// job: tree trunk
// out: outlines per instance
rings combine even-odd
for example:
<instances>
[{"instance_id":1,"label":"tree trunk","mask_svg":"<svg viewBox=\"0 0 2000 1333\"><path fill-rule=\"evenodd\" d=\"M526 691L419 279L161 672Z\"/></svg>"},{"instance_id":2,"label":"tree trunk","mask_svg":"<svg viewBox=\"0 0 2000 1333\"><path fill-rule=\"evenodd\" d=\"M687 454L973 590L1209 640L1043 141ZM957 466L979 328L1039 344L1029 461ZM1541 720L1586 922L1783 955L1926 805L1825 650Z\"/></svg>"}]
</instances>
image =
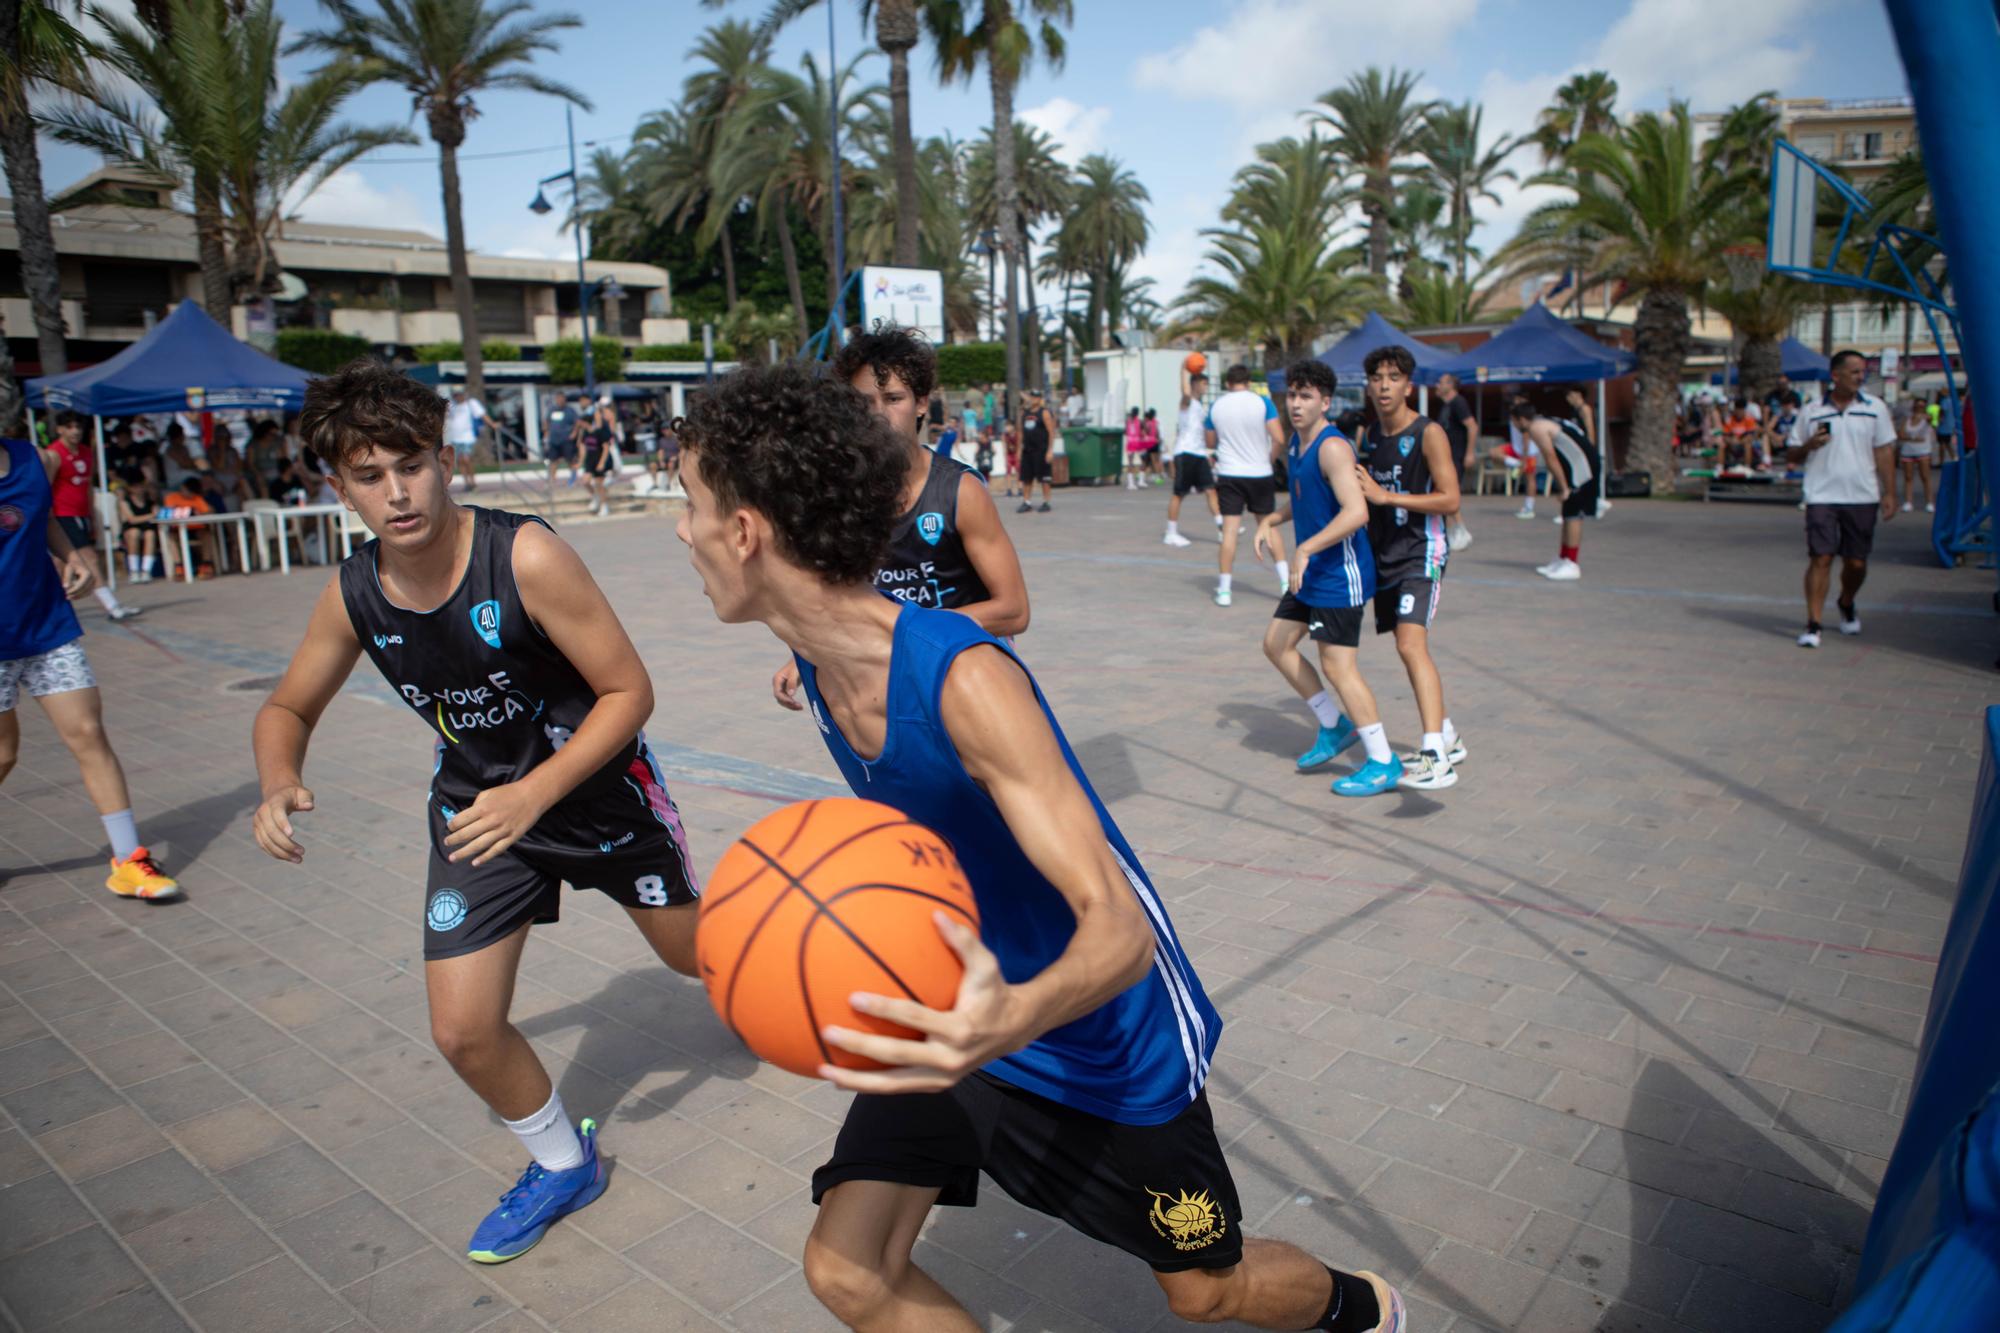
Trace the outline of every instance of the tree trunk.
<instances>
[{"instance_id":1,"label":"tree trunk","mask_svg":"<svg viewBox=\"0 0 2000 1333\"><path fill-rule=\"evenodd\" d=\"M47 202L44 194L35 131L25 100L0 109L0 149L4 155L18 240L21 275L32 309L43 375L63 374L68 370L60 294L60 271ZM0 40L5 46L5 57L19 65L19 2L8 0L0 6Z\"/></svg>"},{"instance_id":2,"label":"tree trunk","mask_svg":"<svg viewBox=\"0 0 2000 1333\"><path fill-rule=\"evenodd\" d=\"M1016 269L1020 260L1015 242L1020 230L1013 121L1013 84L996 63L989 63L993 113L992 127L998 219L997 231L1004 258L1006 299L1003 326L1006 366L1006 414L1009 421L1017 421L1022 375L1020 331L1013 294L1017 289Z\"/></svg>"},{"instance_id":3,"label":"tree trunk","mask_svg":"<svg viewBox=\"0 0 2000 1333\"><path fill-rule=\"evenodd\" d=\"M1108 269L1101 269L1091 277L1087 303L1087 344L1083 350L1088 351L1100 350L1104 345L1100 340L1100 332L1104 314L1103 294L1108 284Z\"/></svg>"},{"instance_id":4,"label":"tree trunk","mask_svg":"<svg viewBox=\"0 0 2000 1333\"><path fill-rule=\"evenodd\" d=\"M1635 328L1635 346L1639 380L1627 463L1650 472L1655 495L1671 491L1673 482L1672 430L1681 375L1690 344L1690 322L1684 293L1675 288L1649 289L1641 301Z\"/></svg>"},{"instance_id":5,"label":"tree trunk","mask_svg":"<svg viewBox=\"0 0 2000 1333\"><path fill-rule=\"evenodd\" d=\"M1387 170L1368 172L1367 187L1373 197L1363 206L1369 220L1368 250L1370 272L1378 277L1386 275L1390 245L1390 229L1387 214L1387 204L1391 185Z\"/></svg>"},{"instance_id":6,"label":"tree trunk","mask_svg":"<svg viewBox=\"0 0 2000 1333\"><path fill-rule=\"evenodd\" d=\"M1748 400L1754 403L1762 403L1775 390L1782 377L1781 351L1777 340L1768 338L1746 338L1740 353L1738 367L1738 381L1741 391Z\"/></svg>"},{"instance_id":7,"label":"tree trunk","mask_svg":"<svg viewBox=\"0 0 2000 1333\"><path fill-rule=\"evenodd\" d=\"M726 306L725 313L729 310L733 310L738 302L737 283L732 240L729 223L727 218L719 233L720 249L725 289Z\"/></svg>"},{"instance_id":8,"label":"tree trunk","mask_svg":"<svg viewBox=\"0 0 2000 1333\"><path fill-rule=\"evenodd\" d=\"M1041 331L1034 294L1030 241L1024 226L1020 236L1020 250L1022 257L1020 268L1024 296L1022 310L1026 321L1027 381L1047 393L1045 361L1041 348Z\"/></svg>"},{"instance_id":9,"label":"tree trunk","mask_svg":"<svg viewBox=\"0 0 2000 1333\"><path fill-rule=\"evenodd\" d=\"M1061 372L1062 386L1066 391L1071 382L1070 332L1071 323L1072 283L1072 275L1066 272L1064 276L1063 297L1061 312L1062 343L1061 350Z\"/></svg>"},{"instance_id":10,"label":"tree trunk","mask_svg":"<svg viewBox=\"0 0 2000 1333\"><path fill-rule=\"evenodd\" d=\"M913 0L881 0L876 6L876 42L889 58L890 70L889 85L895 194L894 263L901 267L915 267L919 262L919 234L920 218L916 151L910 117L909 53L918 39L917 13Z\"/></svg>"},{"instance_id":11,"label":"tree trunk","mask_svg":"<svg viewBox=\"0 0 2000 1333\"><path fill-rule=\"evenodd\" d=\"M199 265L203 292L203 304L208 314L226 328L231 326L231 278L225 238L226 227L219 185L212 177L197 175L192 185L192 193Z\"/></svg>"},{"instance_id":12,"label":"tree trunk","mask_svg":"<svg viewBox=\"0 0 2000 1333\"><path fill-rule=\"evenodd\" d=\"M1832 326L1833 300L1829 295L1822 303L1820 329L1820 355L1830 357L1833 350Z\"/></svg>"},{"instance_id":13,"label":"tree trunk","mask_svg":"<svg viewBox=\"0 0 2000 1333\"><path fill-rule=\"evenodd\" d=\"M798 335L802 341L808 336L808 319L803 296L802 283L791 226L791 213L788 205L781 205L778 218L779 242L788 290L793 309Z\"/></svg>"},{"instance_id":14,"label":"tree trunk","mask_svg":"<svg viewBox=\"0 0 2000 1333\"><path fill-rule=\"evenodd\" d=\"M459 322L468 396L484 404L485 398L482 349L464 234L460 184L456 158L457 142L462 140L463 126L458 125L455 134L449 132L439 141L441 185L449 269L454 300ZM433 119L433 139L440 139ZM586 313L580 308L580 318Z\"/></svg>"},{"instance_id":15,"label":"tree trunk","mask_svg":"<svg viewBox=\"0 0 2000 1333\"><path fill-rule=\"evenodd\" d=\"M0 327L0 433L10 437L25 436L25 423L22 419L23 398L17 377L16 366L7 340L5 327Z\"/></svg>"}]
</instances>

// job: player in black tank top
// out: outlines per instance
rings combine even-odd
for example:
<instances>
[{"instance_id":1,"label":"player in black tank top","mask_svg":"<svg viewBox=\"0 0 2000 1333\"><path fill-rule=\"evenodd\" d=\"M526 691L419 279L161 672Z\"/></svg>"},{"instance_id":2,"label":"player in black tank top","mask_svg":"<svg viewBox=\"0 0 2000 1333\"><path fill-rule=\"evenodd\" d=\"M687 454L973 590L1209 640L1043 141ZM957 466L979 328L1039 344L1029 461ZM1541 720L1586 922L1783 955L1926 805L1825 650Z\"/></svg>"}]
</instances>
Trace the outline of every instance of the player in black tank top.
<instances>
[{"instance_id":1,"label":"player in black tank top","mask_svg":"<svg viewBox=\"0 0 2000 1333\"><path fill-rule=\"evenodd\" d=\"M834 360L832 376L849 384L908 441L911 470L905 483L908 502L894 525L874 581L878 590L899 599L959 611L999 638L1025 631L1029 617L1028 597L1017 553L1002 526L985 481L976 471L923 445L922 409L936 383L936 354L921 337L904 328L884 327L851 338ZM773 697L788 710L802 711L797 666L789 659L773 676Z\"/></svg>"},{"instance_id":2,"label":"player in black tank top","mask_svg":"<svg viewBox=\"0 0 2000 1333\"><path fill-rule=\"evenodd\" d=\"M1022 488L1022 503L1016 512L1025 513L1031 510L1029 486L1039 483L1043 491L1039 512L1050 512L1051 505L1052 466L1050 460L1054 431L1052 417L1039 390L1030 388L1025 391L1026 404L1021 418L1018 475Z\"/></svg>"},{"instance_id":3,"label":"player in black tank top","mask_svg":"<svg viewBox=\"0 0 2000 1333\"><path fill-rule=\"evenodd\" d=\"M451 459L442 447L443 405L429 390L374 362L357 363L308 387L301 431L376 538L351 555L317 601L304 641L256 720L254 743L264 800L254 819L257 842L278 860L302 860L291 816L316 804L301 775L311 732L364 652L434 735L436 757L426 813L431 844L421 917L432 1032L456 1072L517 1134L536 1162L473 1234L467 1254L480 1262L504 1262L532 1247L553 1220L594 1200L606 1186L592 1120L575 1127L532 1046L506 1020L527 926L558 919L562 883L602 892L627 910L663 962L691 976L698 884L679 816L640 730L654 702L645 667L581 559L536 518L456 505L448 494Z\"/></svg>"}]
</instances>

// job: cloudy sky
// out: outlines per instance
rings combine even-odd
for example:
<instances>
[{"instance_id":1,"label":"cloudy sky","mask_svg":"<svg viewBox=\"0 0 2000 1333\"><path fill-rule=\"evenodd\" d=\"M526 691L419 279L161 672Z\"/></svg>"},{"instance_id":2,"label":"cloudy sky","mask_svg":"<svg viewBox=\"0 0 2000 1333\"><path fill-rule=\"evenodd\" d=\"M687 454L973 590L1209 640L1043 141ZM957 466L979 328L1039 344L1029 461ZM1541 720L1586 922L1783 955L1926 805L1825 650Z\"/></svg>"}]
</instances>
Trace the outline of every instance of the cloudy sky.
<instances>
[{"instance_id":1,"label":"cloudy sky","mask_svg":"<svg viewBox=\"0 0 2000 1333\"><path fill-rule=\"evenodd\" d=\"M1489 134L1525 131L1554 88L1573 71L1602 67L1619 80L1621 108L1656 107L1683 97L1697 110L1719 110L1761 90L1830 98L1901 96L1908 91L1881 5L1873 0L1365 0L1078 0L1065 65L1037 64L1016 96L1020 117L1055 135L1071 159L1099 150L1120 157L1151 193L1152 242L1139 267L1171 299L1202 260L1201 228L1212 225L1232 174L1260 141L1297 131L1317 96L1371 63L1420 70L1426 96L1483 101ZM539 68L589 95L594 107L576 118L579 139L621 147L640 116L672 101L689 69L685 53L698 30L725 15L761 16L765 0L736 0L719 12L691 0L579 0L565 7L584 21ZM566 166L560 104L510 93L482 100L462 156L469 241L489 253L568 256L571 240L525 208L540 178ZM304 206L309 219L442 230L434 152L425 147L384 150L338 177ZM913 115L918 132L975 137L991 117L985 85L941 87L920 47L913 71ZM822 9L795 24L779 41L775 59L791 67L810 49L824 62L828 26ZM351 120L407 122L407 95L383 86L354 99ZM1510 189L1481 215L1487 241L1504 239L1535 193ZM57 188L97 165L86 153L45 143L47 181ZM867 46L856 0L832 0L842 61ZM322 22L317 0L278 0L290 28L302 32ZM1524 177L1538 165L1525 150L1515 160ZM876 57L866 68L885 80L887 63Z\"/></svg>"}]
</instances>

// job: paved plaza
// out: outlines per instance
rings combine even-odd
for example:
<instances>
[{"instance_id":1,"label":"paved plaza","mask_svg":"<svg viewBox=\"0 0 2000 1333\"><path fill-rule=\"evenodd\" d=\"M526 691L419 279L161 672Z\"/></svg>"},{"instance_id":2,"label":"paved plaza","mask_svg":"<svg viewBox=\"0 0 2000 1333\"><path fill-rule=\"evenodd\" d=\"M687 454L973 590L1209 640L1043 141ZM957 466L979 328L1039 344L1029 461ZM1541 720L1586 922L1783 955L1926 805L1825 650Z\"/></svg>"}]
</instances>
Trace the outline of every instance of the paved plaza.
<instances>
[{"instance_id":1,"label":"paved plaza","mask_svg":"<svg viewBox=\"0 0 2000 1333\"><path fill-rule=\"evenodd\" d=\"M1885 526L1862 607L1866 636L1797 649L1800 516L1795 509L1627 501L1585 535L1584 582L1552 586L1534 575L1557 536L1498 497L1468 502L1476 544L1453 559L1434 647L1470 757L1456 789L1345 802L1291 767L1311 721L1258 651L1276 580L1244 556L1232 609L1209 604L1215 550L1204 518L1188 551L1160 545L1161 494L1059 491L1053 515L1004 515L1025 557L1035 619L1020 644L1096 785L1158 881L1226 1026L1210 1089L1253 1232L1291 1239L1341 1267L1378 1269L1410 1295L1412 1330L1819 1330L1849 1297L1870 1205L1895 1138L1965 839L1981 708L1996 695L1990 573L1936 569L1911 515ZM463 1258L464 1240L527 1158L431 1048L420 965L427 733L371 674L357 674L312 744L303 867L280 866L252 845L251 715L299 636L322 571L134 589L148 616L113 628L87 603L87 641L142 826L189 899L155 907L107 894L97 818L43 716L23 701L23 761L0 794L0 1294L10 1327L141 1330L826 1329L797 1263L813 1214L806 1181L832 1143L845 1095L756 1064L716 1022L699 987L661 968L614 906L581 894L529 943L513 1015L555 1073L567 1107L602 1120L611 1189L520 1261L486 1269ZM763 628L717 625L664 518L567 527L651 664L659 702L650 728L704 870L748 823L786 801L843 790L810 722L773 705L767 681L784 654ZM1144 1268L1013 1204L989 1185L979 1209L934 1215L917 1257L992 1329L1061 1331L1177 1328ZM1361 654L1399 750L1418 740L1408 683L1386 637Z\"/></svg>"}]
</instances>

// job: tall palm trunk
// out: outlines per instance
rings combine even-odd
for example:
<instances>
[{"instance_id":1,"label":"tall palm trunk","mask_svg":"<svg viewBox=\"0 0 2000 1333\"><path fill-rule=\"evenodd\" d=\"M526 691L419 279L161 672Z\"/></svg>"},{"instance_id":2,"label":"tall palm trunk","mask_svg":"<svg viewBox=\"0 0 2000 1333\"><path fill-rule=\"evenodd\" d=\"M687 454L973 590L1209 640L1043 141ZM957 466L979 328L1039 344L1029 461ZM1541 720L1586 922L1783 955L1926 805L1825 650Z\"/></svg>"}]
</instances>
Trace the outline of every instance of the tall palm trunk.
<instances>
[{"instance_id":1,"label":"tall palm trunk","mask_svg":"<svg viewBox=\"0 0 2000 1333\"><path fill-rule=\"evenodd\" d=\"M1026 323L1027 382L1046 392L1045 360L1041 351L1041 332L1033 284L1033 268L1029 237L1024 225L1019 234L1019 247L1022 258L1020 272L1024 294L1022 309Z\"/></svg>"},{"instance_id":2,"label":"tall palm trunk","mask_svg":"<svg viewBox=\"0 0 2000 1333\"><path fill-rule=\"evenodd\" d=\"M1762 403L1776 388L1782 377L1781 349L1777 339L1769 337L1746 337L1739 354L1738 381L1743 395L1752 403Z\"/></svg>"},{"instance_id":3,"label":"tall palm trunk","mask_svg":"<svg viewBox=\"0 0 2000 1333\"><path fill-rule=\"evenodd\" d=\"M1109 285L1109 265L1102 265L1092 277L1087 302L1087 346L1082 350L1097 351L1105 345L1100 339L1102 322L1105 316L1103 295Z\"/></svg>"},{"instance_id":4,"label":"tall palm trunk","mask_svg":"<svg viewBox=\"0 0 2000 1333\"><path fill-rule=\"evenodd\" d=\"M729 226L726 221L719 234L720 249L725 289L726 307L725 312L734 308L738 302L738 293L732 240Z\"/></svg>"},{"instance_id":5,"label":"tall palm trunk","mask_svg":"<svg viewBox=\"0 0 2000 1333\"><path fill-rule=\"evenodd\" d=\"M60 296L60 272L47 203L44 193L34 126L24 96L19 104L8 98L0 109L0 152L4 152L23 280L31 304L43 375L63 374L68 370ZM19 4L11 1L0 6L0 40L5 42L8 57L20 68Z\"/></svg>"},{"instance_id":6,"label":"tall palm trunk","mask_svg":"<svg viewBox=\"0 0 2000 1333\"><path fill-rule=\"evenodd\" d=\"M909 53L918 40L918 17L914 0L879 0L876 6L876 44L888 55L890 67L889 84L895 194L894 257L897 266L914 267L919 263L919 233L920 217L916 151L910 117Z\"/></svg>"},{"instance_id":7,"label":"tall palm trunk","mask_svg":"<svg viewBox=\"0 0 2000 1333\"><path fill-rule=\"evenodd\" d=\"M1685 293L1675 288L1658 288L1647 291L1641 302L1634 332L1639 381L1634 411L1628 463L1650 472L1655 494L1669 491L1673 484L1672 430L1679 383L1690 343L1690 325Z\"/></svg>"},{"instance_id":8,"label":"tall palm trunk","mask_svg":"<svg viewBox=\"0 0 2000 1333\"><path fill-rule=\"evenodd\" d=\"M1062 341L1061 352L1061 376L1063 388L1067 388L1071 381L1070 333L1073 284L1073 275L1065 271L1061 315Z\"/></svg>"},{"instance_id":9,"label":"tall palm trunk","mask_svg":"<svg viewBox=\"0 0 2000 1333\"><path fill-rule=\"evenodd\" d=\"M797 331L802 342L808 335L808 322L796 250L791 228L791 214L789 206L781 204L778 222L779 242L788 290L793 309Z\"/></svg>"},{"instance_id":10,"label":"tall palm trunk","mask_svg":"<svg viewBox=\"0 0 2000 1333\"><path fill-rule=\"evenodd\" d=\"M1022 363L1018 312L1012 295L1017 289L1017 267L1020 261L1015 240L1020 231L1013 119L1014 84L998 62L989 62L993 116L992 127L999 233L1003 250L1006 300L1003 323L1006 365L1006 408L1008 420L1018 420L1018 404L1022 381Z\"/></svg>"},{"instance_id":11,"label":"tall palm trunk","mask_svg":"<svg viewBox=\"0 0 2000 1333\"><path fill-rule=\"evenodd\" d=\"M455 114L433 114L430 124L432 138L438 143L442 197L450 278L460 327L460 338L468 396L483 403L485 398L482 348L472 281L470 277L463 223L461 192L456 151L464 136L464 122Z\"/></svg>"},{"instance_id":12,"label":"tall palm trunk","mask_svg":"<svg viewBox=\"0 0 2000 1333\"><path fill-rule=\"evenodd\" d=\"M4 327L0 327L0 431L11 437L17 434L16 426L21 416L23 400L17 377L16 364L8 344Z\"/></svg>"},{"instance_id":13,"label":"tall palm trunk","mask_svg":"<svg viewBox=\"0 0 2000 1333\"><path fill-rule=\"evenodd\" d=\"M1370 273L1379 276L1386 275L1390 246L1390 228L1387 213L1391 185L1388 170L1370 170L1367 174L1367 187L1373 197L1364 206L1369 222L1368 248Z\"/></svg>"},{"instance_id":14,"label":"tall palm trunk","mask_svg":"<svg viewBox=\"0 0 2000 1333\"><path fill-rule=\"evenodd\" d=\"M225 237L226 226L219 182L211 175L197 173L191 187L199 267L203 293L203 304L208 314L226 327L230 326L231 280Z\"/></svg>"}]
</instances>

